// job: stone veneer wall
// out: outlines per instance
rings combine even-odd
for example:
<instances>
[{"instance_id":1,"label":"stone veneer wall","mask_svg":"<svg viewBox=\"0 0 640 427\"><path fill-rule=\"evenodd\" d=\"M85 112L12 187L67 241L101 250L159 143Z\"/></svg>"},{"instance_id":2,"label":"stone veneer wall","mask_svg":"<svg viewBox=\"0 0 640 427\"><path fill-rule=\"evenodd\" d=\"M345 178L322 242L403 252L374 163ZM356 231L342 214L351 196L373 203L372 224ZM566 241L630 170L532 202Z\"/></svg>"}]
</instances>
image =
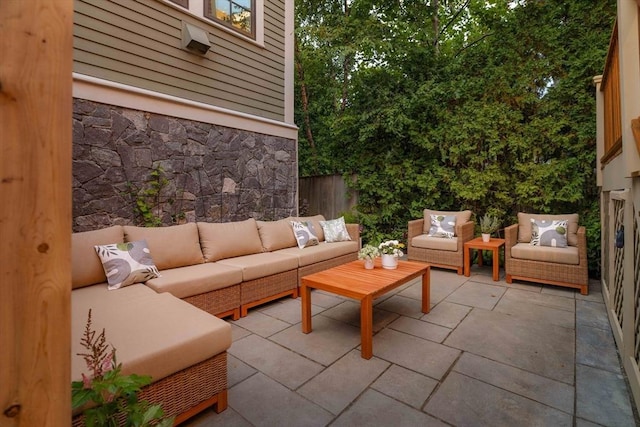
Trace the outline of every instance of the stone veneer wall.
<instances>
[{"instance_id":1,"label":"stone veneer wall","mask_svg":"<svg viewBox=\"0 0 640 427\"><path fill-rule=\"evenodd\" d=\"M160 194L160 203L154 207L154 213L161 217L164 225L187 221L221 222L243 220L251 217L264 220L274 220L296 214L297 188L296 141L289 139L107 105L74 98L73 119L73 231L91 230L117 224L141 224L141 217L135 218L136 192L149 187L149 179L154 168L161 167L167 182Z\"/></svg>"}]
</instances>

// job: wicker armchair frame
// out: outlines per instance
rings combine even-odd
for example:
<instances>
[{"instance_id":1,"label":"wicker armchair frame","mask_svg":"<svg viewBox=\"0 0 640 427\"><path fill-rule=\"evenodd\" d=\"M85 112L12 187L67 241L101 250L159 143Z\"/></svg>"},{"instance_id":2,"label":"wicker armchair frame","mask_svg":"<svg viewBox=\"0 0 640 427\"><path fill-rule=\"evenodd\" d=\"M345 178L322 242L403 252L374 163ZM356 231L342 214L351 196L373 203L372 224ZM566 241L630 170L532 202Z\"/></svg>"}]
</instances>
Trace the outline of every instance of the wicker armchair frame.
<instances>
[{"instance_id":1,"label":"wicker armchair frame","mask_svg":"<svg viewBox=\"0 0 640 427\"><path fill-rule=\"evenodd\" d=\"M582 295L588 295L588 268L586 234L585 226L580 226L577 232L579 256L579 265L574 265L562 264L550 262L535 261L513 258L511 256L511 248L518 243L518 223L505 228L505 264L506 282L510 284L514 279L525 281L542 283L552 285L579 289Z\"/></svg>"},{"instance_id":2,"label":"wicker armchair frame","mask_svg":"<svg viewBox=\"0 0 640 427\"><path fill-rule=\"evenodd\" d=\"M472 220L462 224L456 224L455 231L457 238L457 251L447 251L415 247L410 244L414 237L424 234L424 218L414 220L408 221L407 252L407 258L411 261L419 261L428 263L432 266L437 267L456 270L457 274L462 275L464 270L464 243L474 238L474 230L475 224Z\"/></svg>"}]
</instances>

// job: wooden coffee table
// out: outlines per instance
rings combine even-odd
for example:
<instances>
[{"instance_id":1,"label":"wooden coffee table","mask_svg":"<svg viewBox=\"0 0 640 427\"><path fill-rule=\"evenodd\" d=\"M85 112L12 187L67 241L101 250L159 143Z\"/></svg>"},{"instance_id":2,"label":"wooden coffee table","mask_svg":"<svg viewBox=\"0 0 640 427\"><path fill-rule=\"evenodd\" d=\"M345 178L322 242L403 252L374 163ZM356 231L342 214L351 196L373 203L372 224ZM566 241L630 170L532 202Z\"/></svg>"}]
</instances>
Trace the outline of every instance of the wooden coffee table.
<instances>
[{"instance_id":1,"label":"wooden coffee table","mask_svg":"<svg viewBox=\"0 0 640 427\"><path fill-rule=\"evenodd\" d=\"M382 268L379 257L375 263L375 268L371 270L364 269L363 261L355 261L313 274L301 278L302 320L302 333L308 333L312 332L311 319L311 289L319 289L342 296L359 300L361 305L361 357L369 360L372 356L373 316L372 301L389 291L402 285L415 278L422 276L422 313L428 313L430 309L430 268L429 264L405 261L398 261L398 269L388 270Z\"/></svg>"}]
</instances>

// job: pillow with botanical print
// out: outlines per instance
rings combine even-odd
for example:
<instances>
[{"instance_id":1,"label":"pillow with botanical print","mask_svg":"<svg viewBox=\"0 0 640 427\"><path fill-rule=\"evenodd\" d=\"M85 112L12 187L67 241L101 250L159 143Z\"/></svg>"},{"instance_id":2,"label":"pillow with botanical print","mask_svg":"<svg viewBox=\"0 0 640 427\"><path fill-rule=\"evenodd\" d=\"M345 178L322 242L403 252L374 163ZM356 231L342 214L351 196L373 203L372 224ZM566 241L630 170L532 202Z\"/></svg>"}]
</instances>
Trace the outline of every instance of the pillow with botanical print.
<instances>
[{"instance_id":1,"label":"pillow with botanical print","mask_svg":"<svg viewBox=\"0 0 640 427\"><path fill-rule=\"evenodd\" d=\"M448 238L452 239L455 235L456 215L446 215L430 214L431 222L431 226L428 233L428 236L443 238Z\"/></svg>"},{"instance_id":2,"label":"pillow with botanical print","mask_svg":"<svg viewBox=\"0 0 640 427\"><path fill-rule=\"evenodd\" d=\"M531 219L531 223L532 227L530 244L536 246L546 246L563 248L567 246L568 220L539 220Z\"/></svg>"},{"instance_id":3,"label":"pillow with botanical print","mask_svg":"<svg viewBox=\"0 0 640 427\"><path fill-rule=\"evenodd\" d=\"M160 277L159 272L152 259L149 249L145 240L99 246L95 246L95 250L100 258L107 278L109 290L115 290L136 283L144 282L153 278Z\"/></svg>"},{"instance_id":4,"label":"pillow with botanical print","mask_svg":"<svg viewBox=\"0 0 640 427\"><path fill-rule=\"evenodd\" d=\"M298 246L301 249L311 246L318 245L319 241L312 223L307 221L302 222L298 221L291 221L292 226L294 234L296 238Z\"/></svg>"},{"instance_id":5,"label":"pillow with botanical print","mask_svg":"<svg viewBox=\"0 0 640 427\"><path fill-rule=\"evenodd\" d=\"M327 243L345 241L351 241L351 238L347 230L345 222L344 217L340 217L340 218L332 220L326 221L320 221L320 224L323 230L325 236L325 240Z\"/></svg>"}]
</instances>

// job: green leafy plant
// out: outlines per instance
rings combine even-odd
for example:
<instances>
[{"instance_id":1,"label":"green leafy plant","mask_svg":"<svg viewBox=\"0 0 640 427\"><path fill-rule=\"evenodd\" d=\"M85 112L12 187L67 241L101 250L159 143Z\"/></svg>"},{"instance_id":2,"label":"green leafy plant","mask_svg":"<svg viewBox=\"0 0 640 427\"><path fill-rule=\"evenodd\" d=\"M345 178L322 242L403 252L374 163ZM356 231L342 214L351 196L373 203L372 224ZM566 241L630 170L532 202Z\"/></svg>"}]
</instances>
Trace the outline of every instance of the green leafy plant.
<instances>
[{"instance_id":1,"label":"green leafy plant","mask_svg":"<svg viewBox=\"0 0 640 427\"><path fill-rule=\"evenodd\" d=\"M82 374L82 381L72 381L72 409L84 408L83 413L86 426L119 426L121 418L125 420L125 426L133 427L150 426L170 426L174 423L172 418L162 418L164 414L161 405L151 405L148 401L138 401L138 393L142 387L151 382L151 376L129 375L121 375L122 365L116 362L116 349L106 343L105 330L98 334L92 328L91 310L89 310L87 322L81 343L87 352L77 354L84 358L89 372L89 376Z\"/></svg>"},{"instance_id":2,"label":"green leafy plant","mask_svg":"<svg viewBox=\"0 0 640 427\"><path fill-rule=\"evenodd\" d=\"M497 231L500 226L500 222L498 218L488 214L486 214L481 218L480 218L479 222L481 233L486 234L491 234Z\"/></svg>"},{"instance_id":3,"label":"green leafy plant","mask_svg":"<svg viewBox=\"0 0 640 427\"><path fill-rule=\"evenodd\" d=\"M358 259L363 260L372 260L379 256L380 254L379 249L375 246L368 244L361 248L358 254Z\"/></svg>"}]
</instances>

